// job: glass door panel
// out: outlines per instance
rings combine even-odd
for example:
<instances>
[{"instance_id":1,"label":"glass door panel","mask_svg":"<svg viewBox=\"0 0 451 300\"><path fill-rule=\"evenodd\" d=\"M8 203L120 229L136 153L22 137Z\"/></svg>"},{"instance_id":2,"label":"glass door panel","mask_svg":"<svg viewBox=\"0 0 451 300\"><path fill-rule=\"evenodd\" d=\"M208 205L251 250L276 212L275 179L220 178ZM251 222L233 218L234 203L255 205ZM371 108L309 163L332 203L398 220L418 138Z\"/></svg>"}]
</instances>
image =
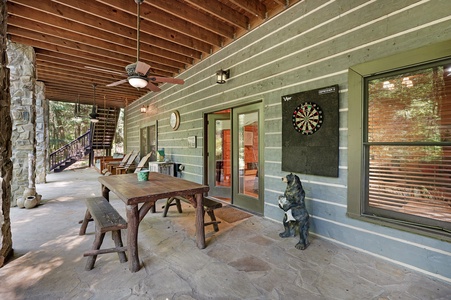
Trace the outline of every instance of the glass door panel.
<instances>
[{"instance_id":1,"label":"glass door panel","mask_svg":"<svg viewBox=\"0 0 451 300\"><path fill-rule=\"evenodd\" d=\"M263 213L263 201L259 198L260 190L259 172L260 160L260 149L259 147L261 122L260 113L260 104L254 104L238 108L233 110L233 176L234 181L233 196L233 204L240 207L259 213Z\"/></svg>"},{"instance_id":2,"label":"glass door panel","mask_svg":"<svg viewBox=\"0 0 451 300\"><path fill-rule=\"evenodd\" d=\"M208 184L210 188L209 195L220 198L223 200L230 202L231 196L231 185L232 181L231 166L231 127L230 114L212 114L208 116Z\"/></svg>"}]
</instances>

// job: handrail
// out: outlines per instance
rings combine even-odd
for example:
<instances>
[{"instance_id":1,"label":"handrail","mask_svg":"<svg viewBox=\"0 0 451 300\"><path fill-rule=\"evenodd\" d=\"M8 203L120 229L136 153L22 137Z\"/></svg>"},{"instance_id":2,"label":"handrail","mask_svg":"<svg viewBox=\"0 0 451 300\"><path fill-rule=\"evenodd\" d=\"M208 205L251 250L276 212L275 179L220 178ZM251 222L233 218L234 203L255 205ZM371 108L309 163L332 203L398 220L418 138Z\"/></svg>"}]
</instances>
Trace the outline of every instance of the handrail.
<instances>
[{"instance_id":1,"label":"handrail","mask_svg":"<svg viewBox=\"0 0 451 300\"><path fill-rule=\"evenodd\" d=\"M49 156L49 163L50 171L54 170L54 169L63 164L67 161L73 159L79 159L85 156L85 150L89 148L91 140L90 139L90 131L87 132L71 142L53 152Z\"/></svg>"}]
</instances>

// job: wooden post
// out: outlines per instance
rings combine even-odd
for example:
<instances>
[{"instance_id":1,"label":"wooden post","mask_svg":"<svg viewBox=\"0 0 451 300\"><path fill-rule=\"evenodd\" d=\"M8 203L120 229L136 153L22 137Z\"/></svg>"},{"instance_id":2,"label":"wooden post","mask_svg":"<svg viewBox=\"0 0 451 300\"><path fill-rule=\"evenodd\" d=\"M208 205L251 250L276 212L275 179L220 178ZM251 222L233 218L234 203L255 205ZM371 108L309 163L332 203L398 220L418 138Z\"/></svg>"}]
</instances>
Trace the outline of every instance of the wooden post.
<instances>
[{"instance_id":1,"label":"wooden post","mask_svg":"<svg viewBox=\"0 0 451 300\"><path fill-rule=\"evenodd\" d=\"M105 199L109 201L109 193L110 191L106 186L102 185L101 184L102 195Z\"/></svg>"},{"instance_id":2,"label":"wooden post","mask_svg":"<svg viewBox=\"0 0 451 300\"><path fill-rule=\"evenodd\" d=\"M196 211L196 237L197 245L199 249L203 249L206 247L205 243L205 239L204 218L204 207L202 203L203 198L203 194L196 194L196 200L197 204Z\"/></svg>"},{"instance_id":3,"label":"wooden post","mask_svg":"<svg viewBox=\"0 0 451 300\"><path fill-rule=\"evenodd\" d=\"M136 204L134 205L127 205L126 208L127 220L128 224L127 229L127 246L129 261L129 268L131 272L135 272L139 271L140 267L138 249L138 236L139 216L138 205Z\"/></svg>"}]
</instances>

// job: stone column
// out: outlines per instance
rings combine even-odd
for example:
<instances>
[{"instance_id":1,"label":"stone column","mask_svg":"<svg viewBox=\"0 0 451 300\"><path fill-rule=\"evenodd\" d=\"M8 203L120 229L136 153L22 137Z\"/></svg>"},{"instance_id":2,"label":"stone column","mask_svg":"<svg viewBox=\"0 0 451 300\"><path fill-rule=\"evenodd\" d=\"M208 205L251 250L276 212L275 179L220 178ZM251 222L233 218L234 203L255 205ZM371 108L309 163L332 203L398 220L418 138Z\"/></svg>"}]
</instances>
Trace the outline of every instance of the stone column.
<instances>
[{"instance_id":1,"label":"stone column","mask_svg":"<svg viewBox=\"0 0 451 300\"><path fill-rule=\"evenodd\" d=\"M1 203L0 212L0 268L4 265L5 259L12 254L12 240L10 214L11 198L11 194L12 164L11 159L12 148L11 143L12 123L10 115L10 109L11 103L9 85L9 69L7 69L6 40L6 31L7 17L6 0L0 0L0 88L0 175L0 199Z\"/></svg>"},{"instance_id":2,"label":"stone column","mask_svg":"<svg viewBox=\"0 0 451 300\"><path fill-rule=\"evenodd\" d=\"M35 183L46 183L46 177L48 166L48 120L46 120L48 113L48 100L45 99L45 83L38 81L35 88L36 102L36 178Z\"/></svg>"},{"instance_id":3,"label":"stone column","mask_svg":"<svg viewBox=\"0 0 451 300\"><path fill-rule=\"evenodd\" d=\"M28 185L28 154L31 153L36 157L35 138L36 116L36 110L35 83L36 85L35 56L34 50L32 47L11 42L7 42L8 67L10 71L11 114L13 123L11 140L13 147L12 151L13 173L13 181L11 185L12 200L11 205L15 207L17 199L23 195L25 189ZM36 175L35 170L33 170L33 180Z\"/></svg>"}]
</instances>

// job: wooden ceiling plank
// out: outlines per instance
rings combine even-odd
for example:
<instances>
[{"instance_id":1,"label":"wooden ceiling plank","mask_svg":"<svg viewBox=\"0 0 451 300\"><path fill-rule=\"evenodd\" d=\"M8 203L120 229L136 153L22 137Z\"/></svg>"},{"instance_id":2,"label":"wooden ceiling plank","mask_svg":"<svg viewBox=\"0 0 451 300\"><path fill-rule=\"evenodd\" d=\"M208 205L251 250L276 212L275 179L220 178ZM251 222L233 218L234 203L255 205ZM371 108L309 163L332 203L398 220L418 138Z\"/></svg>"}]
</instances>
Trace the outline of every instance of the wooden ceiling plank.
<instances>
[{"instance_id":1,"label":"wooden ceiling plank","mask_svg":"<svg viewBox=\"0 0 451 300\"><path fill-rule=\"evenodd\" d=\"M93 101L93 90L88 89L84 90L77 87L72 88L71 90L50 86L47 92L46 89L46 98L50 99L57 95L58 97L58 101L77 103L79 98L80 104L92 105ZM126 102L130 101L131 97L126 95L112 94L105 97L107 106L112 107L125 107ZM103 99L103 95L101 95L96 92L96 99L99 95Z\"/></svg>"},{"instance_id":2,"label":"wooden ceiling plank","mask_svg":"<svg viewBox=\"0 0 451 300\"><path fill-rule=\"evenodd\" d=\"M115 72L119 75L126 76L126 72L124 68L117 65L114 65L93 60L85 59L81 57L76 57L69 55L61 53L57 53L45 50L35 49L36 56L42 60L51 61L55 61L62 60L70 66L74 65L75 61L77 66L83 68L86 72L97 71L106 74L114 74L111 72ZM151 73L153 76L157 76L170 77L173 73L157 70L153 67L154 65L152 63ZM94 68L98 68L97 70Z\"/></svg>"},{"instance_id":3,"label":"wooden ceiling plank","mask_svg":"<svg viewBox=\"0 0 451 300\"><path fill-rule=\"evenodd\" d=\"M68 82L63 87L50 84L47 85L50 90L55 91L68 91L67 87L71 87L71 90L77 90L73 94L77 95L80 94L80 103L85 104L89 104L89 98L91 98L86 96L91 96L92 100L93 91L92 87L86 87L84 88L76 85L70 86ZM106 103L112 99L119 99L129 97L130 99L130 95L123 93L120 94L115 91L111 91L103 90L96 86L96 96L100 96L103 101L104 95Z\"/></svg>"},{"instance_id":4,"label":"wooden ceiling plank","mask_svg":"<svg viewBox=\"0 0 451 300\"><path fill-rule=\"evenodd\" d=\"M104 79L104 78L89 74L73 72L59 65L54 65L40 64L36 66L37 74L37 80L41 80L45 76L60 76L64 78L69 78L72 80L88 80L94 83L105 85L105 86L110 83L117 80ZM137 96L139 94L134 94ZM135 92L130 92L133 93Z\"/></svg>"},{"instance_id":5,"label":"wooden ceiling plank","mask_svg":"<svg viewBox=\"0 0 451 300\"><path fill-rule=\"evenodd\" d=\"M9 6L9 13L18 16L41 23L56 27L105 41L128 47L136 51L136 29L132 29L104 19L83 12L75 9L45 0L36 1L34 0L13 0ZM143 45L148 45L142 48L151 54L160 56L179 61L185 64L193 64L193 58L201 58L201 52L192 49L159 39L147 34L143 34L140 38ZM53 16L49 18L49 13Z\"/></svg>"},{"instance_id":6,"label":"wooden ceiling plank","mask_svg":"<svg viewBox=\"0 0 451 300\"><path fill-rule=\"evenodd\" d=\"M41 1L27 0L15 0L9 6L9 14L18 16L41 23L56 27L108 42L110 42L133 49L136 54L136 29L132 29L107 20L97 17L89 23L89 17L94 18L93 16L71 8L59 5L75 12L63 17L57 15L60 10L55 11L52 18L47 17L49 13L44 9L52 9L52 5L43 5L47 3ZM140 38L142 44L147 45L146 50L152 54L180 61L186 64L193 64L193 58L199 59L203 53L185 46L159 39L152 35L146 34L142 34ZM36 7L21 6L22 2L27 5L40 6ZM88 23L82 23L86 18ZM13 3L15 2L21 2L21 4ZM37 10L37 8L42 9L42 11ZM96 23L98 27L93 27ZM167 49L169 52L162 51ZM185 42L189 45L192 43ZM205 48L210 50L210 47Z\"/></svg>"},{"instance_id":7,"label":"wooden ceiling plank","mask_svg":"<svg viewBox=\"0 0 451 300\"><path fill-rule=\"evenodd\" d=\"M45 80L42 78L48 78L52 77L56 79L59 77L62 78L66 78L72 80L88 80L92 83L96 83L100 85L105 86L113 81L104 80L104 79L93 76L85 75L84 77L82 74L72 73L69 72L60 68L47 66L38 66L37 69L38 75L37 80ZM131 96L139 97L142 94L127 83L125 83L122 86L123 89L127 89L127 93Z\"/></svg>"},{"instance_id":8,"label":"wooden ceiling plank","mask_svg":"<svg viewBox=\"0 0 451 300\"><path fill-rule=\"evenodd\" d=\"M275 2L279 4L284 6L288 6L289 0L272 0Z\"/></svg>"},{"instance_id":9,"label":"wooden ceiling plank","mask_svg":"<svg viewBox=\"0 0 451 300\"><path fill-rule=\"evenodd\" d=\"M115 6L116 2L114 1L111 5L105 1L77 0L78 1L68 0L52 0L55 2L92 14L131 28L136 28L136 5L133 0L126 3L122 3L125 9ZM212 40L199 38L195 41L187 35L173 30L173 26L165 27L156 23L151 20L147 20L140 23L141 30L140 34L143 41L143 33L146 33L164 40L172 42L205 53L210 53Z\"/></svg>"},{"instance_id":10,"label":"wooden ceiling plank","mask_svg":"<svg viewBox=\"0 0 451 300\"><path fill-rule=\"evenodd\" d=\"M192 23L183 20L153 7L149 6L144 2L141 6L140 14L142 19L141 26L141 30L145 32L155 32L161 25L162 29L158 35L162 38L167 38L170 40L177 38L180 34L184 36L188 36L196 40L209 44L211 49L212 45L221 46L222 42L222 38L218 35L210 31L204 29ZM98 1L120 10L136 15L136 4L132 7L129 0L98 0ZM205 53L209 53L210 49L207 52L203 51Z\"/></svg>"},{"instance_id":11,"label":"wooden ceiling plank","mask_svg":"<svg viewBox=\"0 0 451 300\"><path fill-rule=\"evenodd\" d=\"M49 92L48 95L47 99L51 101L61 102L72 103L76 103L77 101L77 95L72 95L72 99L65 97L65 93L63 92ZM125 100L121 99L111 99L108 105L111 107L122 108L126 107L125 102ZM91 98L91 103L88 104L92 106L92 100ZM88 105L86 102L82 104Z\"/></svg>"},{"instance_id":12,"label":"wooden ceiling plank","mask_svg":"<svg viewBox=\"0 0 451 300\"><path fill-rule=\"evenodd\" d=\"M106 85L112 83L110 82L115 80L106 79L93 75L89 74L75 73L67 69L60 66L54 66L43 64L37 66L38 80L45 77L47 78L52 77L59 76L62 78L70 79L68 80L71 81L74 79L78 79L82 81L90 81L89 85L96 83L106 88ZM128 91L126 92L132 96L142 96L142 90L139 90L131 86L126 83L121 88Z\"/></svg>"},{"instance_id":13,"label":"wooden ceiling plank","mask_svg":"<svg viewBox=\"0 0 451 300\"><path fill-rule=\"evenodd\" d=\"M158 0L146 0L144 4L150 5L155 8L164 11L181 19L188 23L192 23L207 30L211 31L225 38L232 39L234 38L235 28L227 23L218 22L218 20L212 16L204 13L200 10L196 9L191 6L181 2L176 1ZM213 3L213 0L208 2Z\"/></svg>"},{"instance_id":14,"label":"wooden ceiling plank","mask_svg":"<svg viewBox=\"0 0 451 300\"><path fill-rule=\"evenodd\" d=\"M85 93L85 94L89 92L92 93L92 85L83 86L78 84L75 84L67 79L61 82L63 83L58 85L51 83L46 85L49 89L56 90L69 91L73 90L76 94L81 93L79 94ZM98 85L95 92L102 96L117 98L126 98L124 97L133 98L138 98L144 96L147 92L135 97L129 93L122 90L112 90L111 88L99 85Z\"/></svg>"},{"instance_id":15,"label":"wooden ceiling plank","mask_svg":"<svg viewBox=\"0 0 451 300\"><path fill-rule=\"evenodd\" d=\"M239 7L251 14L263 20L266 18L266 14L267 10L266 11L266 6L258 0L227 0Z\"/></svg>"},{"instance_id":16,"label":"wooden ceiling plank","mask_svg":"<svg viewBox=\"0 0 451 300\"><path fill-rule=\"evenodd\" d=\"M208 2L204 0L183 0L193 6L197 7L199 9L206 11L221 20L228 23L240 28L247 30L249 27L249 19L235 10L224 4L220 2L216 1L210 1Z\"/></svg>"},{"instance_id":17,"label":"wooden ceiling plank","mask_svg":"<svg viewBox=\"0 0 451 300\"><path fill-rule=\"evenodd\" d=\"M110 58L106 59L104 57L91 53L83 52L68 48L63 48L61 47L57 49L51 45L30 40L23 38L19 38L15 37L14 40L19 39L21 44L36 45L35 52L50 58L54 57L69 60L71 61L78 60L85 62L85 66L95 67L118 72L126 74L124 66L130 62L124 61L126 62ZM157 63L152 63L151 70L154 73L164 77L169 77L178 72L178 69Z\"/></svg>"},{"instance_id":18,"label":"wooden ceiling plank","mask_svg":"<svg viewBox=\"0 0 451 300\"><path fill-rule=\"evenodd\" d=\"M129 38L126 38L119 35L115 35L113 40L111 34L99 29L95 30L93 28L77 22L57 16L49 17L48 13L43 12L38 10L15 3L9 3L8 8L8 13L34 22L47 25L51 27L63 30L62 32L70 33L69 37L77 36L79 35L89 37L88 42L91 38L93 39L106 42L109 44L115 44L135 50L136 48L136 41ZM43 0L40 0L36 3L39 3ZM92 45L92 42L88 43Z\"/></svg>"},{"instance_id":19,"label":"wooden ceiling plank","mask_svg":"<svg viewBox=\"0 0 451 300\"><path fill-rule=\"evenodd\" d=\"M7 29L8 33L12 35L22 36L39 41L44 41L48 43L82 51L88 53L93 53L104 57L107 59L110 57L126 61L129 63L136 61L135 53L131 53L133 50L127 55L122 53L114 52L104 49L92 46L87 44L83 44L52 35L51 36L52 31L50 28L50 33L46 32L42 32L42 26L35 26L35 31L28 30L20 27L22 22L15 16L11 16L9 19L9 25ZM163 58L158 58L158 62L165 64L178 70L185 68L185 65L181 63ZM152 56L147 54L142 54L142 58L146 61L151 61ZM17 19L12 22L11 19ZM26 19L25 22L29 22Z\"/></svg>"},{"instance_id":20,"label":"wooden ceiling plank","mask_svg":"<svg viewBox=\"0 0 451 300\"><path fill-rule=\"evenodd\" d=\"M9 0L8 3L15 3L23 5L33 9L39 10L48 14L59 17L86 25L98 30L98 29L133 40L136 40L136 22L130 22L131 26L123 26L111 21L111 18L105 18L98 14L90 14L85 11L75 9L69 6L63 5L51 0ZM8 7L8 12L10 12L10 7ZM119 16L115 16L116 19Z\"/></svg>"},{"instance_id":21,"label":"wooden ceiling plank","mask_svg":"<svg viewBox=\"0 0 451 300\"><path fill-rule=\"evenodd\" d=\"M96 52L94 48L96 48L107 53L121 55L125 54L131 57L135 57L136 53L135 49L125 47L115 44L94 38L76 34L76 33L59 28L54 27L46 24L34 22L17 16L10 16L8 19L10 24L18 27L27 28L32 28L40 33L44 35L49 35L58 38L64 37L64 39L77 44L82 44L86 47L91 48L92 52ZM137 58L129 61L131 62L135 62ZM109 55L104 55L107 57Z\"/></svg>"}]
</instances>

